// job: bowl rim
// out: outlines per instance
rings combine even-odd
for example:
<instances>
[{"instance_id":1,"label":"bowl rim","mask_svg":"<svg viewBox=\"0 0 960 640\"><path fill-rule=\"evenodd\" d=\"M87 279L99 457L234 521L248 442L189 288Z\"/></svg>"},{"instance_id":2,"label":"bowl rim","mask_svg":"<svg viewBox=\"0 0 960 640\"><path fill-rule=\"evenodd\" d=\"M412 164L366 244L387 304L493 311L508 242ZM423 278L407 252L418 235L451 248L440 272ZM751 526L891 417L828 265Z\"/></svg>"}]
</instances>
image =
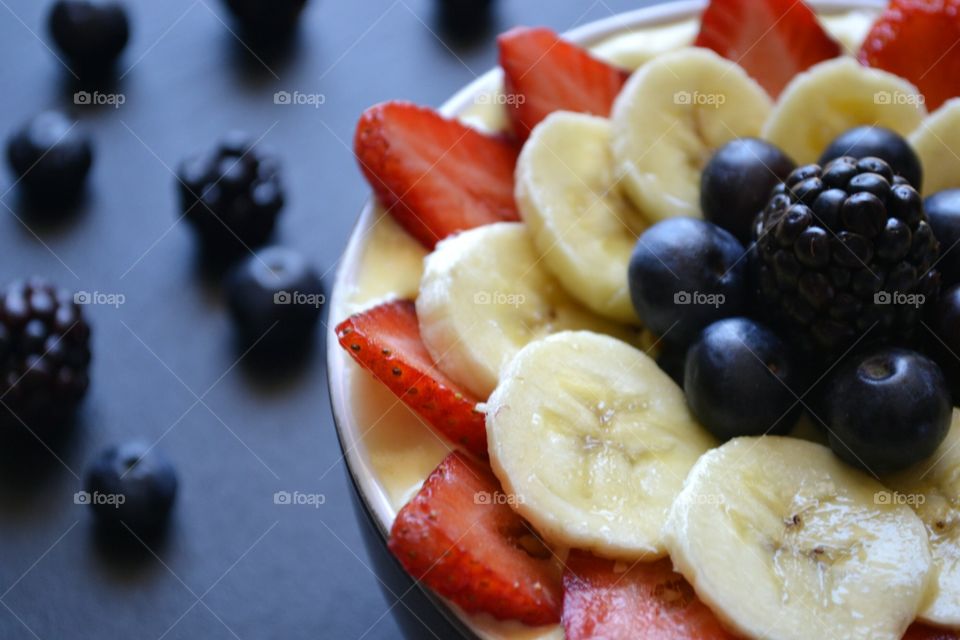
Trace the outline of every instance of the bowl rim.
<instances>
[{"instance_id":1,"label":"bowl rim","mask_svg":"<svg viewBox=\"0 0 960 640\"><path fill-rule=\"evenodd\" d=\"M341 372L348 360L335 335L335 322L339 321L346 304L347 293L358 272L367 234L375 220L375 197L371 194L364 204L356 221L351 229L347 246L339 260L330 297L326 343L327 384L332 414L340 446L353 486L366 513L385 542L395 513L384 488L377 480L362 449L362 437L353 418L347 379ZM660 0L655 4L617 14L579 26L560 35L582 46L593 46L606 39L638 29L647 28L697 17L707 5L707 0ZM496 67L485 72L457 91L438 108L439 113L449 117L456 116L473 105L475 97L499 85L502 71ZM470 622L470 616L414 579L415 584L465 638L488 638L492 636L478 632ZM818 13L827 15L863 9L877 10L884 6L886 0L806 0Z\"/></svg>"}]
</instances>

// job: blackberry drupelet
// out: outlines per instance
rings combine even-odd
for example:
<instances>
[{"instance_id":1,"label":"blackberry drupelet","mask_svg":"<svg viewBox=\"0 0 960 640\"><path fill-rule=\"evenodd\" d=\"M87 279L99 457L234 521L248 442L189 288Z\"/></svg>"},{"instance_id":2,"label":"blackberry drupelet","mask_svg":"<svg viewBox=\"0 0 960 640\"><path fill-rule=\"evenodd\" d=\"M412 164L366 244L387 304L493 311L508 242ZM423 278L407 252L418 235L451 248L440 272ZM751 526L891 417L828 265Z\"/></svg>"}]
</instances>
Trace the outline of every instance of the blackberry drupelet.
<instances>
[{"instance_id":1,"label":"blackberry drupelet","mask_svg":"<svg viewBox=\"0 0 960 640\"><path fill-rule=\"evenodd\" d=\"M775 187L766 208L758 216L754 226L755 247L752 261L760 306L783 331L782 335L806 351L832 360L866 334L866 342L909 341L915 333L926 304L933 302L939 292L940 274L934 269L940 248L926 216L920 195L903 177L895 176L886 161L871 157L856 159L844 156L822 167L813 164L797 168L784 183Z\"/></svg>"},{"instance_id":2,"label":"blackberry drupelet","mask_svg":"<svg viewBox=\"0 0 960 640\"><path fill-rule=\"evenodd\" d=\"M89 347L90 329L71 293L40 279L12 283L3 291L0 309L0 361L2 365L0 384L0 432L7 436L24 425L38 436L57 435L69 420L86 392L88 384L88 368L91 356Z\"/></svg>"},{"instance_id":3,"label":"blackberry drupelet","mask_svg":"<svg viewBox=\"0 0 960 640\"><path fill-rule=\"evenodd\" d=\"M284 201L278 161L274 156L257 151L247 136L237 131L227 135L213 152L192 157L181 164L178 174L182 207L186 217L195 227L207 253L231 256L263 244L270 236Z\"/></svg>"}]
</instances>

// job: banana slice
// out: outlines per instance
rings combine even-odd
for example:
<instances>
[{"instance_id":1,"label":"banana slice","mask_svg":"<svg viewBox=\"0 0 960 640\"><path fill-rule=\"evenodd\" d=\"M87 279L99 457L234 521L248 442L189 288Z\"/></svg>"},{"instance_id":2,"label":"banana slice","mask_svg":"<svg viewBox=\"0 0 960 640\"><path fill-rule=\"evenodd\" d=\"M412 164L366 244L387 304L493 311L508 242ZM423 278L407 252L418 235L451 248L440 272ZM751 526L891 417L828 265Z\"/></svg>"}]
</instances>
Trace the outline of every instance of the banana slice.
<instances>
[{"instance_id":1,"label":"banana slice","mask_svg":"<svg viewBox=\"0 0 960 640\"><path fill-rule=\"evenodd\" d=\"M551 115L534 129L519 158L516 173L516 196L521 217L528 226L545 265L560 281L570 294L595 312L624 323L639 323L630 300L627 278L627 267L631 253L639 235L647 225L642 216L620 192L614 174L614 162L609 149L612 138L609 120L592 116L563 112Z\"/></svg>"},{"instance_id":2,"label":"banana slice","mask_svg":"<svg viewBox=\"0 0 960 640\"><path fill-rule=\"evenodd\" d=\"M899 640L916 615L928 586L931 556L924 525L908 506L887 504L880 498L885 488L865 474L845 465L824 446L785 437L768 436L757 438L737 438L703 456L693 468L665 523L667 546L676 568L690 581L699 595L733 630L749 637L806 640L841 638L848 640Z\"/></svg>"},{"instance_id":3,"label":"banana slice","mask_svg":"<svg viewBox=\"0 0 960 640\"><path fill-rule=\"evenodd\" d=\"M945 189L960 187L960 98L954 98L944 104L920 124L909 136L909 141L916 151L921 161L924 173L923 188L924 195L932 194Z\"/></svg>"},{"instance_id":4,"label":"banana slice","mask_svg":"<svg viewBox=\"0 0 960 640\"><path fill-rule=\"evenodd\" d=\"M442 241L426 259L416 304L422 338L428 351L442 371L479 397L486 398L496 386L501 370L523 346L534 340L564 329L591 329L635 340L636 334L626 328L598 317L572 299L542 264L524 223L498 223L466 231Z\"/></svg>"},{"instance_id":5,"label":"banana slice","mask_svg":"<svg viewBox=\"0 0 960 640\"><path fill-rule=\"evenodd\" d=\"M699 198L701 170L717 148L734 138L757 136L771 109L770 99L761 87L737 65L706 49L686 48L662 55L644 65L632 75L615 102L613 110L613 152L628 195L645 215L655 221L675 216L701 216Z\"/></svg>"},{"instance_id":6,"label":"banana slice","mask_svg":"<svg viewBox=\"0 0 960 640\"><path fill-rule=\"evenodd\" d=\"M795 77L784 90L763 129L763 137L778 146L799 164L815 162L833 139L850 128L862 125L882 126L906 136L918 126L926 115L923 97L913 85L891 73L866 67L849 57L842 57L820 63Z\"/></svg>"},{"instance_id":7,"label":"banana slice","mask_svg":"<svg viewBox=\"0 0 960 640\"><path fill-rule=\"evenodd\" d=\"M955 627L960 625L960 413L955 408L951 428L947 437L930 459L884 480L891 491L884 495L885 502L911 505L926 525L930 541L936 583L932 597L921 610L918 617L927 622Z\"/></svg>"},{"instance_id":8,"label":"banana slice","mask_svg":"<svg viewBox=\"0 0 960 640\"><path fill-rule=\"evenodd\" d=\"M691 466L715 441L691 418L682 390L646 355L618 339L583 331L559 333L524 347L504 372L504 377L485 407L491 464L517 508L550 543L590 550L601 556L630 559L652 559L665 554L661 530L663 521Z\"/></svg>"}]
</instances>

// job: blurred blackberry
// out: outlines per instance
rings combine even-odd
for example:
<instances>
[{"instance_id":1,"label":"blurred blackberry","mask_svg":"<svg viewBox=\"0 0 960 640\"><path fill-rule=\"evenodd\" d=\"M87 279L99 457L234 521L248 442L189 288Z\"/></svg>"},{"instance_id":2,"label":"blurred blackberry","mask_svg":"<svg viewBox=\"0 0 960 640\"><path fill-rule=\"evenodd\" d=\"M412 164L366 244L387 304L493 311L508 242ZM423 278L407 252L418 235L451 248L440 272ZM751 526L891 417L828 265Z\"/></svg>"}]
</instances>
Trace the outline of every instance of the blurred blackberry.
<instances>
[{"instance_id":1,"label":"blurred blackberry","mask_svg":"<svg viewBox=\"0 0 960 640\"><path fill-rule=\"evenodd\" d=\"M294 28L307 0L224 0L227 6L234 15L244 32L245 36L258 40L272 40L287 34Z\"/></svg>"},{"instance_id":2,"label":"blurred blackberry","mask_svg":"<svg viewBox=\"0 0 960 640\"><path fill-rule=\"evenodd\" d=\"M754 229L756 255L753 260L759 305L802 349L831 359L841 354L869 330L867 342L897 340L898 344L912 340L926 305L933 302L939 293L940 275L933 267L939 255L939 244L929 224L919 194L903 177L895 177L888 163L873 157L858 159L843 156L822 167L814 164L797 168L784 183L775 187L766 208L758 215Z\"/></svg>"},{"instance_id":3,"label":"blurred blackberry","mask_svg":"<svg viewBox=\"0 0 960 640\"><path fill-rule=\"evenodd\" d=\"M234 132L227 135L213 152L192 157L181 164L178 175L182 207L186 218L194 225L208 253L224 255L237 255L248 249L263 244L271 235L284 200L277 159L271 155L258 152L245 134Z\"/></svg>"},{"instance_id":4,"label":"blurred blackberry","mask_svg":"<svg viewBox=\"0 0 960 640\"><path fill-rule=\"evenodd\" d=\"M89 346L90 330L72 293L40 279L12 283L3 291L0 312L0 399L0 430L7 435L24 425L38 435L52 435L65 426L85 394L88 384L88 367L91 355Z\"/></svg>"}]
</instances>

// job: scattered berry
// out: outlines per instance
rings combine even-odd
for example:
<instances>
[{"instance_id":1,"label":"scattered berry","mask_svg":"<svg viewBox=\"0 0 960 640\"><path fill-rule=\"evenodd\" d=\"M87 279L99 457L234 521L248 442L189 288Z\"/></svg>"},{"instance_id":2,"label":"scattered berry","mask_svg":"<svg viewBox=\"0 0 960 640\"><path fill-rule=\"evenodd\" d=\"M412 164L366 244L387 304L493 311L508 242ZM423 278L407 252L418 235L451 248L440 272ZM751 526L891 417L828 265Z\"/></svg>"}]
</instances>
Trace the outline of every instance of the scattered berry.
<instances>
[{"instance_id":1,"label":"scattered berry","mask_svg":"<svg viewBox=\"0 0 960 640\"><path fill-rule=\"evenodd\" d=\"M695 46L708 48L740 65L774 97L799 73L819 62L842 55L842 48L824 30L812 9L803 2L792 0L711 0L702 17L700 31L695 41Z\"/></svg>"},{"instance_id":2,"label":"scattered berry","mask_svg":"<svg viewBox=\"0 0 960 640\"><path fill-rule=\"evenodd\" d=\"M443 27L457 35L467 36L480 33L489 25L493 0L437 0L440 23Z\"/></svg>"},{"instance_id":3,"label":"scattered berry","mask_svg":"<svg viewBox=\"0 0 960 640\"><path fill-rule=\"evenodd\" d=\"M223 139L217 148L210 153L195 156L182 163L178 171L179 188L184 216L194 225L208 253L229 256L241 255L246 250L263 244L271 235L284 200L278 161L273 155L258 152L244 133L232 132Z\"/></svg>"},{"instance_id":4,"label":"scattered berry","mask_svg":"<svg viewBox=\"0 0 960 640\"><path fill-rule=\"evenodd\" d=\"M73 71L80 75L96 75L110 69L128 43L130 28L126 11L121 3L105 0L57 0L53 5L49 18L49 29L55 43L66 57Z\"/></svg>"},{"instance_id":5,"label":"scattered berry","mask_svg":"<svg viewBox=\"0 0 960 640\"><path fill-rule=\"evenodd\" d=\"M594 57L586 50L565 40L549 29L518 27L498 37L500 64L504 71L504 81L508 113L517 139L525 140L536 125L554 111L571 111L608 117L614 101L630 74Z\"/></svg>"},{"instance_id":6,"label":"scattered berry","mask_svg":"<svg viewBox=\"0 0 960 640\"><path fill-rule=\"evenodd\" d=\"M818 417L828 426L830 446L839 457L854 465L865 467L875 473L884 473L906 467L931 455L945 438L950 425L952 404L946 381L939 367L931 360L916 352L901 348L881 347L853 357L842 363L827 381Z\"/></svg>"},{"instance_id":7,"label":"scattered berry","mask_svg":"<svg viewBox=\"0 0 960 640\"><path fill-rule=\"evenodd\" d=\"M492 223L519 219L514 197L514 173L518 152L517 146L499 137L487 135L429 109L404 102L393 101L374 106L365 111L358 124L354 141L355 153L361 169L379 200L403 227L430 250L442 239L456 232Z\"/></svg>"},{"instance_id":8,"label":"scattered berry","mask_svg":"<svg viewBox=\"0 0 960 640\"><path fill-rule=\"evenodd\" d=\"M720 148L706 165L701 175L701 208L705 218L730 232L745 246L750 242L753 224L757 214L765 207L772 189L786 179L795 167L795 163L779 149L770 143L754 138L734 139Z\"/></svg>"},{"instance_id":9,"label":"scattered berry","mask_svg":"<svg viewBox=\"0 0 960 640\"><path fill-rule=\"evenodd\" d=\"M503 493L499 483L487 465L471 461L461 454L452 452L430 475L417 495L401 509L391 529L389 548L411 575L469 612L483 612L500 619L514 619L533 626L559 623L562 594L559 567L553 562L551 553L536 536L531 527L508 505L498 500L478 499L478 496L495 496Z\"/></svg>"},{"instance_id":10,"label":"scattered berry","mask_svg":"<svg viewBox=\"0 0 960 640\"><path fill-rule=\"evenodd\" d=\"M487 458L487 441L484 415L475 408L479 400L457 385L438 370L422 341L414 303L410 301L392 301L351 316L336 327L336 333L342 347L362 366L368 370L404 402L447 438L479 457Z\"/></svg>"},{"instance_id":11,"label":"scattered berry","mask_svg":"<svg viewBox=\"0 0 960 640\"><path fill-rule=\"evenodd\" d=\"M0 309L0 360L2 367L0 382L0 430L6 433L24 427L38 435L61 435L88 388L89 342L90 330L72 293L40 279L12 283L3 291Z\"/></svg>"},{"instance_id":12,"label":"scattered berry","mask_svg":"<svg viewBox=\"0 0 960 640\"><path fill-rule=\"evenodd\" d=\"M267 350L284 350L300 347L312 337L325 300L322 281L317 273L301 254L291 249L276 246L262 249L249 256L233 268L226 279L226 291L228 303L245 345L255 344Z\"/></svg>"},{"instance_id":13,"label":"scattered berry","mask_svg":"<svg viewBox=\"0 0 960 640\"><path fill-rule=\"evenodd\" d=\"M640 236L630 259L628 277L632 303L643 325L666 341L681 345L689 345L704 327L719 319L740 314L747 304L748 295L745 250L732 234L711 223L693 218L678 217L659 222L648 229Z\"/></svg>"},{"instance_id":14,"label":"scattered berry","mask_svg":"<svg viewBox=\"0 0 960 640\"><path fill-rule=\"evenodd\" d=\"M288 34L296 24L307 0L225 0L226 5L231 11L244 31L246 36L260 39L271 40L279 36Z\"/></svg>"},{"instance_id":15,"label":"scattered berry","mask_svg":"<svg viewBox=\"0 0 960 640\"><path fill-rule=\"evenodd\" d=\"M873 126L861 126L849 130L837 137L822 154L819 163L822 167L833 160L843 156L849 156L858 159L869 157L877 157L889 164L895 175L901 176L919 192L922 187L922 169L919 157L907 141L897 133L885 128Z\"/></svg>"},{"instance_id":16,"label":"scattered berry","mask_svg":"<svg viewBox=\"0 0 960 640\"><path fill-rule=\"evenodd\" d=\"M7 149L8 160L14 175L28 196L35 202L53 206L70 204L76 201L84 185L93 160L92 142L76 122L60 112L49 111L39 114L15 132L8 142Z\"/></svg>"},{"instance_id":17,"label":"scattered berry","mask_svg":"<svg viewBox=\"0 0 960 640\"><path fill-rule=\"evenodd\" d=\"M702 333L699 340L688 351L685 372L684 387L689 406L699 422L718 438L724 440L739 436L782 435L790 431L799 417L803 407L799 399L804 393L801 373L789 346L767 327L748 318L729 318L710 325Z\"/></svg>"},{"instance_id":18,"label":"scattered berry","mask_svg":"<svg viewBox=\"0 0 960 640\"><path fill-rule=\"evenodd\" d=\"M937 297L940 275L934 268L938 255L938 242L925 215L921 198L913 187L895 179L891 168L880 159L840 157L823 168L809 164L794 171L783 186L776 189L763 213L758 216L756 230L755 278L759 288L759 305L774 323L783 328L783 336L796 342L807 354L835 358L868 332L869 341L912 338L926 303Z\"/></svg>"},{"instance_id":19,"label":"scattered berry","mask_svg":"<svg viewBox=\"0 0 960 640\"><path fill-rule=\"evenodd\" d=\"M175 471L171 463L159 452L143 442L132 442L108 448L93 463L86 475L85 490L89 496L89 503L99 521L106 526L122 529L124 524L138 534L147 534L155 532L165 524L175 500L178 483Z\"/></svg>"},{"instance_id":20,"label":"scattered berry","mask_svg":"<svg viewBox=\"0 0 960 640\"><path fill-rule=\"evenodd\" d=\"M924 205L931 227L941 246L940 260L937 264L937 268L942 275L944 286L960 283L960 189L951 189L936 193L926 198Z\"/></svg>"}]
</instances>

